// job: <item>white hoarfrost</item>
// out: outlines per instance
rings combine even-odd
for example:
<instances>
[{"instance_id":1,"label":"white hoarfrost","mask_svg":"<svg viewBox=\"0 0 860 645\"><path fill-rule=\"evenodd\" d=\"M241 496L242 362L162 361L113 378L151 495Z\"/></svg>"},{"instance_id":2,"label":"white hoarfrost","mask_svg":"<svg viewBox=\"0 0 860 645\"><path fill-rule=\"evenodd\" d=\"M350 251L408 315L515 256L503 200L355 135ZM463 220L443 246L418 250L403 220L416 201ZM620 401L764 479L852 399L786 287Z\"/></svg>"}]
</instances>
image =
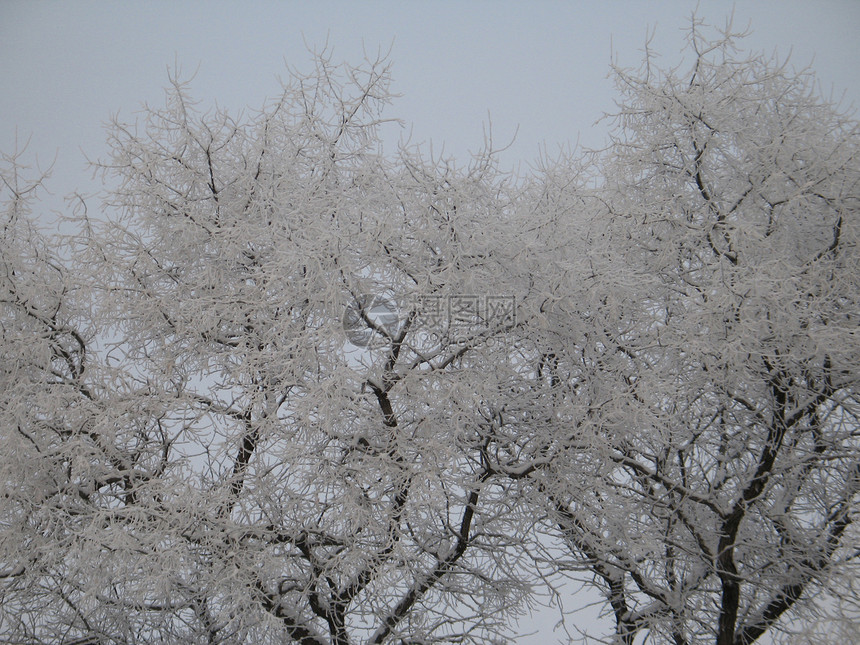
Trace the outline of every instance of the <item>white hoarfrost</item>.
<instances>
[{"instance_id":1,"label":"white hoarfrost","mask_svg":"<svg viewBox=\"0 0 860 645\"><path fill-rule=\"evenodd\" d=\"M486 643L511 637L516 618L541 599L588 583L601 592L612 629L605 642L745 645L818 610L850 617L860 460L858 441L858 124L816 95L811 74L738 51L731 33L706 41L697 25L690 33L690 61L677 69L616 70L620 96L611 146L599 153L542 161L527 178L500 173L491 143L465 165L426 156L416 147L384 153L377 135L391 94L386 60L339 67L320 55L311 74L293 74L278 100L247 117L197 112L184 83L174 79L163 108L149 110L141 123L111 125L103 209L81 203L56 240L36 228L39 178L30 181L19 157L4 158L0 298L0 440L0 635L5 641L35 643Z\"/></svg>"}]
</instances>

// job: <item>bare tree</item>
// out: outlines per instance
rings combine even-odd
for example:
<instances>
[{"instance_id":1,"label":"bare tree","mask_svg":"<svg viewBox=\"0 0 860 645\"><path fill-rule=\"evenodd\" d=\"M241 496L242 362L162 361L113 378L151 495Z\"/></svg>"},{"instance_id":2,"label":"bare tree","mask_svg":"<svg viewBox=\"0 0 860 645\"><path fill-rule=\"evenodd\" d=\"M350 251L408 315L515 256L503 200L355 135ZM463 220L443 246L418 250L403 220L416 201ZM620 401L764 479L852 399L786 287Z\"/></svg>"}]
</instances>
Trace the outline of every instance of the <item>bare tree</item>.
<instances>
[{"instance_id":1,"label":"bare tree","mask_svg":"<svg viewBox=\"0 0 860 645\"><path fill-rule=\"evenodd\" d=\"M831 571L856 571L850 528L856 516L860 474L858 431L858 279L857 222L860 192L858 123L818 97L811 73L794 71L784 62L739 54L730 31L710 42L695 22L689 38L690 66L660 71L649 55L639 72L615 69L621 96L612 145L601 156L595 213L589 232L592 294L581 314L594 324L567 335L566 354L556 359L558 399L587 411L572 421L567 450L533 475L580 567L585 566L605 595L616 623L616 643L630 643L646 632L648 642L747 644L755 641L827 585Z\"/></svg>"},{"instance_id":2,"label":"bare tree","mask_svg":"<svg viewBox=\"0 0 860 645\"><path fill-rule=\"evenodd\" d=\"M409 147L384 155L379 134L390 93L386 60L337 67L322 53L310 74L293 73L279 98L247 117L197 109L185 84L174 78L164 108L148 109L141 123L111 125L109 158L99 163L109 187L98 217L80 200L59 248L33 226L30 211L39 181L26 182L17 156L3 166L1 434L5 459L0 468L0 632L6 641L36 643L483 643L509 635L513 617L560 580L588 581L601 589L616 626L613 642L749 644L793 617L825 608L852 588L856 554L852 549L860 471L857 413L858 124L816 96L811 75L764 58L740 56L730 32L709 43L693 25L691 67L659 72L649 57L640 73L616 70L622 97L612 146L589 157L546 160L528 179L499 172L491 140L465 167Z\"/></svg>"},{"instance_id":3,"label":"bare tree","mask_svg":"<svg viewBox=\"0 0 860 645\"><path fill-rule=\"evenodd\" d=\"M105 217L74 216L79 233L68 239L75 274L88 291L79 311L99 333L84 375L83 345L53 350L69 360L72 406L89 405L90 415L61 427L50 456L39 446L22 466L40 471L54 458L66 478L37 508L57 526L40 530L45 552L5 574L21 584L4 587L13 614L3 632L18 639L131 643L180 642L483 642L503 632L532 584L522 574L520 547L534 520L507 492L514 484L484 463L489 399L497 399L515 373L516 302L529 299L529 282L513 259L528 250L528 234L516 225L518 190L497 168L490 148L464 169L408 150L389 161L380 155L377 131L388 96L388 70L383 60L358 68L337 68L321 55L311 75L295 75L278 100L243 122L224 112L200 115L177 80L163 109L150 110L141 125L114 124L110 137L112 157L101 165L115 187L106 197ZM26 312L29 334L51 335L36 329L44 316ZM61 269L56 292L71 284ZM54 370L44 362L37 386ZM10 528L10 549L24 544Z\"/></svg>"}]
</instances>

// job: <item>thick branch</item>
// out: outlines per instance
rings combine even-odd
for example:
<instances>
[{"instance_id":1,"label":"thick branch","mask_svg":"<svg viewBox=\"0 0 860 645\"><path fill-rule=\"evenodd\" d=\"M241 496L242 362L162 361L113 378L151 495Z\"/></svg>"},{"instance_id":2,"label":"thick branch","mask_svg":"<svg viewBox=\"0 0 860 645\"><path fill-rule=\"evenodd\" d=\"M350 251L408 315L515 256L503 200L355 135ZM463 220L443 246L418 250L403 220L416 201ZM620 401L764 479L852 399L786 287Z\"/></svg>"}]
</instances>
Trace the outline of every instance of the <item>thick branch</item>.
<instances>
[{"instance_id":1,"label":"thick branch","mask_svg":"<svg viewBox=\"0 0 860 645\"><path fill-rule=\"evenodd\" d=\"M478 503L480 486L492 475L486 470L478 479L475 486L470 492L461 519L459 530L455 544L445 557L437 560L436 566L422 578L416 582L384 620L382 624L367 642L371 645L380 645L396 626L408 613L416 602L441 579L444 575L450 571L466 551L471 539L470 533L475 511Z\"/></svg>"}]
</instances>

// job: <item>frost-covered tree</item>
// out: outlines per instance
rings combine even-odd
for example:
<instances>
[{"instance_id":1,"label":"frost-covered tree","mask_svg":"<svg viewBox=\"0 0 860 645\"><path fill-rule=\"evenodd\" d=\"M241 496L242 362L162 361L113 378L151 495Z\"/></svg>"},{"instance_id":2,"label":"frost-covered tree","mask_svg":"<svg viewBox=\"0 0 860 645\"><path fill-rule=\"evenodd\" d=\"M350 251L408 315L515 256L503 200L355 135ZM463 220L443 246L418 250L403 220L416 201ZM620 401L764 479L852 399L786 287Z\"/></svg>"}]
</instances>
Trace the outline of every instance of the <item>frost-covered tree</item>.
<instances>
[{"instance_id":1,"label":"frost-covered tree","mask_svg":"<svg viewBox=\"0 0 860 645\"><path fill-rule=\"evenodd\" d=\"M42 187L42 176L30 177L20 152L0 160L0 193L2 197L0 255L0 442L3 457L0 468L0 633L7 642L14 642L26 637L40 613L48 615L64 602L73 607L64 597L70 590L64 573L76 567L73 544L68 541L70 527L82 528L77 516L91 490L81 487L78 468L89 460L93 449L118 466L125 458L89 432L99 408L85 377L90 338L70 305L75 299L76 283L36 224L31 208ZM62 633L45 624L45 640L60 639Z\"/></svg>"},{"instance_id":2,"label":"frost-covered tree","mask_svg":"<svg viewBox=\"0 0 860 645\"><path fill-rule=\"evenodd\" d=\"M32 295L8 302L25 335L42 338L47 347L25 391L7 390L10 411L25 410L34 390L49 409L37 421L60 409L86 408L89 416L66 418L44 447L29 431L3 427L27 454L3 480L27 512L4 500L3 636L19 641L126 643L280 643L485 642L504 631L533 582L524 573L521 547L534 519L508 491L517 485L486 462L493 410L518 377L516 329L534 297L526 266L535 233L520 226L518 188L497 170L489 148L465 168L407 150L390 159L381 156L377 131L388 96L388 68L378 60L359 68L336 68L323 56L310 76L295 75L279 99L243 121L222 112L199 114L178 80L169 91L165 108L150 110L140 125L114 124L110 134L111 157L101 164L111 185L103 215L89 217L82 207L73 219L78 232L66 240L76 280L87 292L76 301L95 335L84 364L84 341L50 317L64 311L63 293L73 284L62 268L25 284L9 270L10 292L28 288ZM58 483L39 497L26 490L52 466ZM3 337L10 366L30 351ZM28 306L29 297L45 300L45 313ZM33 533L41 546L30 549L21 531ZM54 398L62 385L74 401Z\"/></svg>"},{"instance_id":3,"label":"frost-covered tree","mask_svg":"<svg viewBox=\"0 0 860 645\"><path fill-rule=\"evenodd\" d=\"M604 594L617 642L749 644L797 614L839 604L836 594L852 587L854 518L860 484L857 409L858 124L815 95L811 76L764 59L738 56L730 34L710 44L693 29L691 69L618 71L621 103L612 145L592 158L547 161L528 179L500 173L491 142L465 166L409 148L384 153L379 140L390 83L385 60L339 68L320 55L311 74L292 74L279 99L244 117L198 110L185 84L174 78L165 106L110 128L104 208L79 200L60 250L32 224L35 189L13 157L3 168L0 408L0 637L25 643L484 643L503 638L537 592L568 578L593 582Z\"/></svg>"},{"instance_id":4,"label":"frost-covered tree","mask_svg":"<svg viewBox=\"0 0 860 645\"><path fill-rule=\"evenodd\" d=\"M771 59L739 53L731 33L709 42L696 24L690 33L690 65L661 71L650 56L639 71L615 69L621 97L611 146L601 154L595 213L587 231L590 274L581 275L592 294L561 346L559 399L585 410L566 434L565 460L560 458L532 474L576 560L571 566L587 566L610 605L618 643L648 642L749 644L780 622L787 626L799 602L814 603L833 571L855 571L857 495L860 490L860 425L858 421L858 294L860 271L857 243L860 208L860 130L857 123L818 96L812 75ZM557 169L547 180L560 195L564 186Z\"/></svg>"}]
</instances>

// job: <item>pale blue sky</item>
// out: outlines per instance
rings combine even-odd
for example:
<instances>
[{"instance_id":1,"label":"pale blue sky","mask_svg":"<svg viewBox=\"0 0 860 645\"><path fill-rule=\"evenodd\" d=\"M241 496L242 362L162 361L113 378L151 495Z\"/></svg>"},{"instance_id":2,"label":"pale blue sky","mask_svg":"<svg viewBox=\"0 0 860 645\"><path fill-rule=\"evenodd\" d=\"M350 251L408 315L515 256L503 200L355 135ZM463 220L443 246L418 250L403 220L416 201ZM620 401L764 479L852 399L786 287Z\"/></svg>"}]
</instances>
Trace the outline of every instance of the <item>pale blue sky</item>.
<instances>
[{"instance_id":1,"label":"pale blue sky","mask_svg":"<svg viewBox=\"0 0 860 645\"><path fill-rule=\"evenodd\" d=\"M56 159L45 209L61 208L61 196L79 188L89 193L97 188L86 169L83 153L95 158L104 152L104 124L114 112L129 120L144 102L159 106L170 67L178 62L187 75L197 70L192 94L234 110L257 106L278 93L277 77L285 73L285 63L307 69L310 58L305 46L331 45L335 60L361 61L363 51L391 50L395 92L402 94L388 114L412 125L414 140L429 142L462 160L483 142L483 126L491 114L496 142L508 142L518 129L517 140L502 158L508 166L533 162L543 144L552 153L560 144L600 146L606 126L592 127L597 118L613 108L613 86L607 76L613 54L623 66L638 66L649 28L656 29L652 47L668 65L676 63L695 2L353 2L56 2L0 0L0 150L10 152L30 138L27 160L46 166ZM734 25L753 29L747 45L754 50L791 52L795 66L814 65L825 92L845 93L846 102L860 105L860 0L764 0L733 3L715 0L698 4L698 15L710 23L723 24L734 8ZM546 623L541 637L520 642L553 643Z\"/></svg>"},{"instance_id":2,"label":"pale blue sky","mask_svg":"<svg viewBox=\"0 0 860 645\"><path fill-rule=\"evenodd\" d=\"M29 158L47 166L56 156L51 187L59 196L76 188L93 189L81 150L95 158L103 151L103 125L114 112L129 120L144 102L160 105L169 67L178 62L187 75L197 70L193 94L233 109L257 106L278 92L277 76L285 74L285 63L305 69L310 58L304 44L318 47L328 41L336 60L360 61L363 50L391 49L395 92L402 94L389 112L412 126L415 140L430 141L461 160L480 146L489 113L497 142L507 142L518 131L516 141L503 158L507 166L534 161L544 143L551 152L563 144L601 145L606 125L592 127L597 118L613 108L613 87L607 75L613 53L622 65L637 65L649 27L656 29L653 45L667 63L678 61L684 27L696 2L318 2L32 2L1 0L0 9L0 150L7 152L30 137ZM845 92L848 100L860 105L860 0L714 2L699 3L699 16L721 25L734 8L736 26L752 26L748 45L756 50L791 52L795 65L813 62L826 91Z\"/></svg>"}]
</instances>

